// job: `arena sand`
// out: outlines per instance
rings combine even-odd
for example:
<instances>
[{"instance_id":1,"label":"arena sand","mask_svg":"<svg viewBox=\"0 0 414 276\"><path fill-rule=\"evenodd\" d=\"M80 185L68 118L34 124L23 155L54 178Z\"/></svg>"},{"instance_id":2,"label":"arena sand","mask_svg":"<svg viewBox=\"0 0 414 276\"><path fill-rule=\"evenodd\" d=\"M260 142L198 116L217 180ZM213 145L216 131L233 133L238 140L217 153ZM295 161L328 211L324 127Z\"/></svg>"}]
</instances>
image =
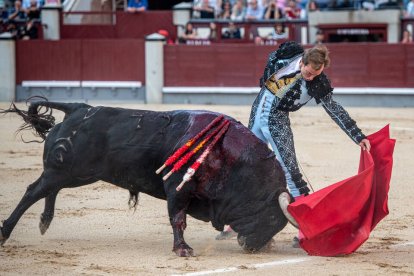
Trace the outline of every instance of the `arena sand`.
<instances>
[{"instance_id":1,"label":"arena sand","mask_svg":"<svg viewBox=\"0 0 414 276\"><path fill-rule=\"evenodd\" d=\"M136 211L129 209L127 203L129 196L127 191L104 182L100 182L80 188L62 190L58 196L54 220L45 235L41 236L38 228L39 218L44 206L44 200L39 201L28 210L20 220L10 238L0 250L0 275L170 275L174 274L203 275L215 271L215 275L414 275L414 172L414 108L347 108L365 134L373 133L387 124L391 124L391 137L397 139L394 155L394 165L389 196L390 213L375 229L366 243L353 254L342 257L310 257L301 249L290 246L296 231L290 224L274 238L275 242L267 251L255 254L243 253L236 240L218 241L214 239L218 232L208 223L189 218L185 239L195 250L197 257L189 258L179 258L171 251L173 239L167 213L166 202L142 194ZM356 174L358 166L360 150L334 123L321 107L305 107L291 115L291 119L299 161L309 181L315 190ZM36 180L42 171L42 158L43 144L24 144L14 133L23 121L16 115L0 116L0 220L6 219L17 205L29 184ZM250 110L250 106L221 106L104 104L129 108L156 110L192 109L204 109L226 113L247 124ZM34 137L28 132L23 132L23 136L27 141ZM1 108L9 107L9 103L0 103ZM56 112L57 117L61 120L62 114Z\"/></svg>"}]
</instances>

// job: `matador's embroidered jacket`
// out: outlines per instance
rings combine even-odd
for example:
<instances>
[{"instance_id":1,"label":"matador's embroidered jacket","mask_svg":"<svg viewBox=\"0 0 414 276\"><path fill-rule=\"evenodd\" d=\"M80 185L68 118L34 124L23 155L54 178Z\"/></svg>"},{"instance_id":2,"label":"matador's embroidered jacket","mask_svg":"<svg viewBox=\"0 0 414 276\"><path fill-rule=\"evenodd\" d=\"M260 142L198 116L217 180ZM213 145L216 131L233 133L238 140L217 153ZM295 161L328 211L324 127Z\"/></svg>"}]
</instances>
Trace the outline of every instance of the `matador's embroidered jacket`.
<instances>
[{"instance_id":1,"label":"matador's embroidered jacket","mask_svg":"<svg viewBox=\"0 0 414 276\"><path fill-rule=\"evenodd\" d=\"M252 108L249 123L249 128L252 128L255 118L257 109L262 97L267 89L276 96L271 108L269 123L269 129L273 139L287 168L290 173L295 184L302 194L309 191L299 171L296 159L293 141L293 135L290 127L289 112L298 110L309 101L314 98L317 104L322 103L325 110L330 116L339 126L356 144L366 137L357 126L355 122L341 105L333 100L332 95L333 89L327 76L323 73L316 77L311 81L305 81L301 76L299 63L305 50L300 45L295 42L285 42L275 51L270 54L268 60L264 73L260 80L261 91L254 102Z\"/></svg>"}]
</instances>

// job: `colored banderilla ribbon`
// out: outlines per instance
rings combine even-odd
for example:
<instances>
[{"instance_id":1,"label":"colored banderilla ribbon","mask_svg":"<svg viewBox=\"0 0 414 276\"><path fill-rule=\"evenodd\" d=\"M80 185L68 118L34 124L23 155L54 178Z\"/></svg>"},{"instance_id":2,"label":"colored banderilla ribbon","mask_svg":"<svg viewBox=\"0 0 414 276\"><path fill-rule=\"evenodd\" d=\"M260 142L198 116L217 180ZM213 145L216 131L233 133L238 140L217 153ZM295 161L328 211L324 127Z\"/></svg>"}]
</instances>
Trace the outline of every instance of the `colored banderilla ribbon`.
<instances>
[{"instance_id":1,"label":"colored banderilla ribbon","mask_svg":"<svg viewBox=\"0 0 414 276\"><path fill-rule=\"evenodd\" d=\"M159 174L166 166L170 166L171 165L183 154L201 137L208 131L216 124L225 117L223 116L225 115L221 115L217 117L199 133L195 136L187 141L184 145L172 154L159 169L156 170L156 174Z\"/></svg>"},{"instance_id":2,"label":"colored banderilla ribbon","mask_svg":"<svg viewBox=\"0 0 414 276\"><path fill-rule=\"evenodd\" d=\"M221 129L215 136L213 140L199 157L187 170L186 174L183 177L183 179L181 183L176 187L176 191L180 191L186 182L188 182L192 177L208 155L211 151L214 146L217 142L224 134L227 130L229 126L230 122L226 119L223 123L225 124Z\"/></svg>"},{"instance_id":3,"label":"colored banderilla ribbon","mask_svg":"<svg viewBox=\"0 0 414 276\"><path fill-rule=\"evenodd\" d=\"M190 151L177 161L174 165L171 171L166 174L163 178L164 181L168 179L172 174L173 173L181 169L181 167L187 163L189 159L203 147L207 142L223 128L228 121L229 120L224 120L221 124L205 137L194 149Z\"/></svg>"}]
</instances>

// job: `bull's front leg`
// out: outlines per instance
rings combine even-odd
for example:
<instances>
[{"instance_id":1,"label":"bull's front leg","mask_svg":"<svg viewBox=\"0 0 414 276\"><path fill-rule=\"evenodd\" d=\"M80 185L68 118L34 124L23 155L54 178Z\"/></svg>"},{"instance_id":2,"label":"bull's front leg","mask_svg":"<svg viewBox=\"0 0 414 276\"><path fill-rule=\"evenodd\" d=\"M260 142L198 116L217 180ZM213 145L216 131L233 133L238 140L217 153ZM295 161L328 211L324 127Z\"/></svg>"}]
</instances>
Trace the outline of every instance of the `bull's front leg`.
<instances>
[{"instance_id":1,"label":"bull's front leg","mask_svg":"<svg viewBox=\"0 0 414 276\"><path fill-rule=\"evenodd\" d=\"M173 250L178 256L182 257L186 257L195 256L192 248L185 242L184 237L184 231L186 227L186 209L188 205L184 199L178 199L174 196L178 195L175 192L173 198L168 198L168 208L171 226L172 226L173 230L174 241L173 246Z\"/></svg>"},{"instance_id":2,"label":"bull's front leg","mask_svg":"<svg viewBox=\"0 0 414 276\"><path fill-rule=\"evenodd\" d=\"M185 242L184 237L184 231L186 227L186 214L184 210L182 210L172 217L172 222L171 222L173 230L174 240L173 251L178 255L176 256L185 257L195 256L193 249Z\"/></svg>"}]
</instances>

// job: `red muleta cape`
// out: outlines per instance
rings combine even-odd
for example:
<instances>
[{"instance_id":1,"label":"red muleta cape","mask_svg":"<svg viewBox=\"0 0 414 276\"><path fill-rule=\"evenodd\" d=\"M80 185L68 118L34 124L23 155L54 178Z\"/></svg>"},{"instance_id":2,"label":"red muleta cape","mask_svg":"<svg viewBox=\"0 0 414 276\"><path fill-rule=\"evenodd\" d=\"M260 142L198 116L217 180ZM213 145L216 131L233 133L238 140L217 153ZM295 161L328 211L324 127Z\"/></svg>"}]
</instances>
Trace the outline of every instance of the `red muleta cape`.
<instances>
[{"instance_id":1,"label":"red muleta cape","mask_svg":"<svg viewBox=\"0 0 414 276\"><path fill-rule=\"evenodd\" d=\"M384 218L389 212L387 202L393 161L392 157L395 144L395 140L389 138L389 125L379 131L367 137L371 144L370 152L361 150L361 154L358 174L320 190L289 205L288 210L298 223L300 230L300 245L309 255L324 256L334 256L350 254L360 247L368 238L371 232L380 220Z\"/></svg>"}]
</instances>

